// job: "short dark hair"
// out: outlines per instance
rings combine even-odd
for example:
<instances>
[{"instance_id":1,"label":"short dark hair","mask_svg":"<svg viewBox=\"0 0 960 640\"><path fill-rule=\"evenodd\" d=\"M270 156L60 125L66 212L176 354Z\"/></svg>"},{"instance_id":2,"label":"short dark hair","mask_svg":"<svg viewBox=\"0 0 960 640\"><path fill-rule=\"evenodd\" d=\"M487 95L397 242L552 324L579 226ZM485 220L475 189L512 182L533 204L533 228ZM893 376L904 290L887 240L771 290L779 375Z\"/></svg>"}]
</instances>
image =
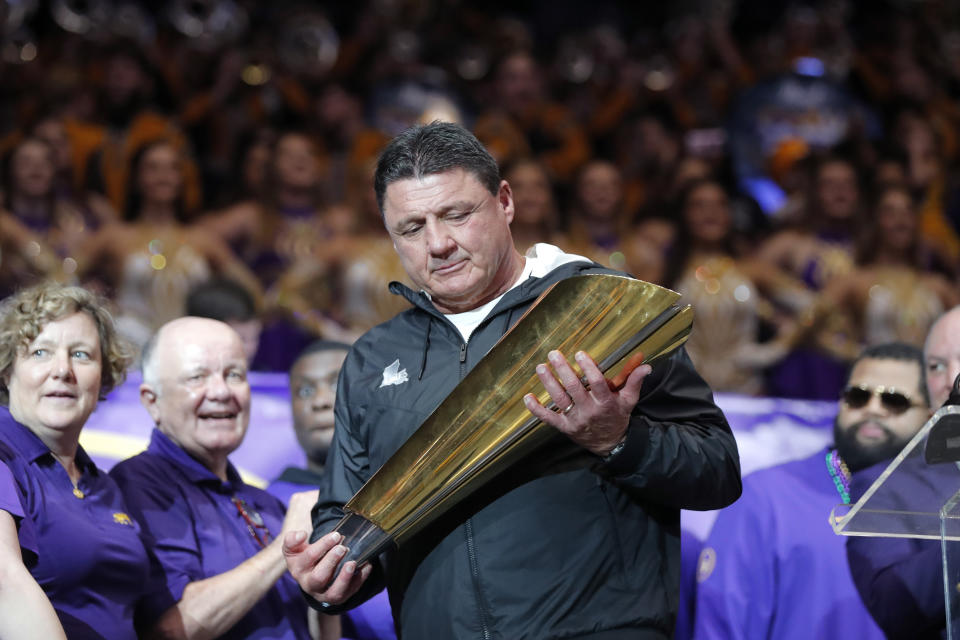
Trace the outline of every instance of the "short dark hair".
<instances>
[{"instance_id":1,"label":"short dark hair","mask_svg":"<svg viewBox=\"0 0 960 640\"><path fill-rule=\"evenodd\" d=\"M867 359L880 359L906 361L915 363L918 368L918 387L925 402L929 405L930 399L925 377L925 369L922 350L915 346L900 342L892 342L866 347L853 362L850 367L850 373L860 361ZM847 378L849 379L849 372Z\"/></svg>"},{"instance_id":2,"label":"short dark hair","mask_svg":"<svg viewBox=\"0 0 960 640\"><path fill-rule=\"evenodd\" d=\"M411 127L398 135L388 144L379 157L374 178L374 186L378 206L382 216L386 189L393 182L410 178L419 178L456 169L463 169L473 174L480 183L494 196L498 193L501 180L497 162L479 140L470 131L459 125L445 122L435 121L429 124Z\"/></svg>"},{"instance_id":3,"label":"short dark hair","mask_svg":"<svg viewBox=\"0 0 960 640\"><path fill-rule=\"evenodd\" d=\"M292 370L300 360L315 353L326 351L350 351L351 345L343 342L320 339L312 342L305 347L297 356L291 365L290 369Z\"/></svg>"},{"instance_id":4,"label":"short dark hair","mask_svg":"<svg viewBox=\"0 0 960 640\"><path fill-rule=\"evenodd\" d=\"M191 289L186 299L186 315L214 319L224 322L233 321L243 322L256 318L256 307L253 297L247 289L233 280L222 278L215 278L200 284Z\"/></svg>"}]
</instances>

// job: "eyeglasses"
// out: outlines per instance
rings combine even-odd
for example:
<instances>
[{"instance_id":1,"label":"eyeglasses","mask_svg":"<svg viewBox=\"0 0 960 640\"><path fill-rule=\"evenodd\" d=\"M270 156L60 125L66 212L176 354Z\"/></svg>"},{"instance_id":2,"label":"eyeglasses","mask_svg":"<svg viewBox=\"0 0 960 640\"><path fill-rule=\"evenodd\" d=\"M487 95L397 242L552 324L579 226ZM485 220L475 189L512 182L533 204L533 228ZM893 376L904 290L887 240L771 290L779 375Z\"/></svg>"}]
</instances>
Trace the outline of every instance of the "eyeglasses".
<instances>
[{"instance_id":1,"label":"eyeglasses","mask_svg":"<svg viewBox=\"0 0 960 640\"><path fill-rule=\"evenodd\" d=\"M261 549L266 547L270 543L271 539L269 531L260 514L255 510L247 508L247 503L241 498L235 496L230 499L236 507L240 516L245 522L250 533Z\"/></svg>"},{"instance_id":2,"label":"eyeglasses","mask_svg":"<svg viewBox=\"0 0 960 640\"><path fill-rule=\"evenodd\" d=\"M923 402L917 402L905 394L900 392L895 389L882 386L872 388L865 386L848 386L842 393L842 399L850 408L859 409L867 405L874 395L878 395L883 408L893 414L901 414L914 407L927 405Z\"/></svg>"}]
</instances>

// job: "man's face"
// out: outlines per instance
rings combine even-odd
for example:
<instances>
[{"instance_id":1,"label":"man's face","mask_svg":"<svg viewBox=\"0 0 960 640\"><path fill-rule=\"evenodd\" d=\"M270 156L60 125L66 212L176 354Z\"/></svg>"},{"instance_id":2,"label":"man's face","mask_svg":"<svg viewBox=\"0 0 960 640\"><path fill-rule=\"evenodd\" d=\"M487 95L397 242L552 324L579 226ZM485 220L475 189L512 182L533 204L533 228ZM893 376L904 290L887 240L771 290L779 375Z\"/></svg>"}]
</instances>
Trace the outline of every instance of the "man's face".
<instances>
[{"instance_id":1,"label":"man's face","mask_svg":"<svg viewBox=\"0 0 960 640\"><path fill-rule=\"evenodd\" d=\"M924 355L927 384L931 398L932 408L939 409L947 399L957 376L960 375L960 309L948 312L939 318L929 332L924 349Z\"/></svg>"},{"instance_id":2,"label":"man's face","mask_svg":"<svg viewBox=\"0 0 960 640\"><path fill-rule=\"evenodd\" d=\"M883 404L878 393L873 393L865 405L858 407L851 406L847 401L841 399L834 427L835 442L841 456L852 470L863 468L895 456L920 428L929 417L931 412L924 402L920 389L920 367L914 362L900 360L866 358L856 364L848 380L848 387L862 387L872 391L880 387L901 393L912 401L913 406L900 413Z\"/></svg>"},{"instance_id":3,"label":"man's face","mask_svg":"<svg viewBox=\"0 0 960 640\"><path fill-rule=\"evenodd\" d=\"M294 427L299 444L311 460L323 464L333 436L334 422L334 404L338 375L347 353L343 350L324 350L307 355L299 359L291 370L290 377L291 404Z\"/></svg>"},{"instance_id":4,"label":"man's face","mask_svg":"<svg viewBox=\"0 0 960 640\"><path fill-rule=\"evenodd\" d=\"M183 318L167 325L162 331L154 355L154 379L141 385L141 400L160 430L191 455L212 469L225 462L226 457L240 445L248 427L251 395L247 377L247 362L241 339L228 325L214 320L195 318Z\"/></svg>"},{"instance_id":5,"label":"man's face","mask_svg":"<svg viewBox=\"0 0 960 640\"><path fill-rule=\"evenodd\" d=\"M513 218L514 206L509 183L502 181L497 195L493 195L470 173L461 169L393 182L386 189L383 205L384 222L404 267L414 284L428 293L440 312L451 313L470 310L494 298L514 283L510 279L519 276L512 269L511 255L514 250L509 225Z\"/></svg>"}]
</instances>

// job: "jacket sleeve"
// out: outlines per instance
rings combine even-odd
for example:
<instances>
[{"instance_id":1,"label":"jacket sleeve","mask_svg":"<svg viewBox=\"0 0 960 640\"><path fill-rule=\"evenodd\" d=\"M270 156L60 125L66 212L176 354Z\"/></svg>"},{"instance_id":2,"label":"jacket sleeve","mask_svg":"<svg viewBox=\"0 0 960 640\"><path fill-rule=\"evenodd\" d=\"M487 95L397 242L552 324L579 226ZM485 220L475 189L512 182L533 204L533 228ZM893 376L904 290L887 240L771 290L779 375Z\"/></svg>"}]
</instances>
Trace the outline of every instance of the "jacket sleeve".
<instances>
[{"instance_id":1,"label":"jacket sleeve","mask_svg":"<svg viewBox=\"0 0 960 640\"><path fill-rule=\"evenodd\" d=\"M639 401L632 415L623 449L604 465L605 469L618 483L637 490L645 500L671 507L698 510L718 509L733 503L741 493L740 463L736 442L725 417L713 400L711 390L695 370L684 349L679 348L653 365L653 371L644 381Z\"/></svg>"},{"instance_id":2,"label":"jacket sleeve","mask_svg":"<svg viewBox=\"0 0 960 640\"><path fill-rule=\"evenodd\" d=\"M363 419L364 407L352 405L350 400L351 370L351 359L349 355L341 371L335 405L335 431L324 469L324 480L319 490L318 500L311 511L313 526L310 542L315 541L333 529L345 513L343 507L372 475L365 438L360 432ZM335 606L318 602L305 594L310 605L329 614L339 613L357 606L372 597L384 588L383 572L379 562L374 560L371 574L358 593L345 603Z\"/></svg>"}]
</instances>

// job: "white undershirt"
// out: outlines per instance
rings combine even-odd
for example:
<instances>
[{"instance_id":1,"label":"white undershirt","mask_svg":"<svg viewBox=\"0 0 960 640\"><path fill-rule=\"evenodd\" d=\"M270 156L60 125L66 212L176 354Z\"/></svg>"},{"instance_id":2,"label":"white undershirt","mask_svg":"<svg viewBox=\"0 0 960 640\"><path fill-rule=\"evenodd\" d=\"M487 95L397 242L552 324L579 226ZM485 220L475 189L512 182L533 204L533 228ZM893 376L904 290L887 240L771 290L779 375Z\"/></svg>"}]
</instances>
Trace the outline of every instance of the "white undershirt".
<instances>
[{"instance_id":1,"label":"white undershirt","mask_svg":"<svg viewBox=\"0 0 960 640\"><path fill-rule=\"evenodd\" d=\"M588 258L578 255L565 253L558 247L544 243L537 243L527 251L524 267L519 277L507 291L515 288L530 277L542 277L561 265L573 262L591 262ZM506 291L501 295L481 306L465 312L453 314L444 314L459 330L465 343L468 341L473 332L492 310L506 293Z\"/></svg>"}]
</instances>

